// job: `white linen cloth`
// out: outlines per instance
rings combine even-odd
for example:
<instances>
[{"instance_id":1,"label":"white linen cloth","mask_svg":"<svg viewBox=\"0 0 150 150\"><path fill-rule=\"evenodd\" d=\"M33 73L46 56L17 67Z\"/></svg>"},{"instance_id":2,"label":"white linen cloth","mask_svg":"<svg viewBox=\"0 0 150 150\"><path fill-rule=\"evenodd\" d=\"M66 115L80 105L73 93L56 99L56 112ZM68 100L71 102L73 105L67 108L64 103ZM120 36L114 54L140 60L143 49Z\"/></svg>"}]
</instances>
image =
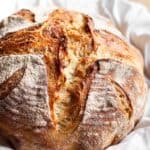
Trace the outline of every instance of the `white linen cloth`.
<instances>
[{"instance_id":1,"label":"white linen cloth","mask_svg":"<svg viewBox=\"0 0 150 150\"><path fill-rule=\"evenodd\" d=\"M60 7L72 10L75 10L86 13L95 17L99 17L99 15L103 15L107 17L112 20L118 29L125 35L128 40L140 50L144 57L145 69L145 76L148 84L150 88L150 12L143 6L139 4L134 2L130 2L127 0L12 0L4 0L0 6L0 20L5 17L9 15L22 8L27 8L33 10L37 15L37 19L39 20L48 12L56 8ZM124 139L120 143L110 147L106 150L150 150L150 89L149 89L145 111L143 118L133 131ZM10 148L6 148L1 145L0 150L7 150Z\"/></svg>"}]
</instances>

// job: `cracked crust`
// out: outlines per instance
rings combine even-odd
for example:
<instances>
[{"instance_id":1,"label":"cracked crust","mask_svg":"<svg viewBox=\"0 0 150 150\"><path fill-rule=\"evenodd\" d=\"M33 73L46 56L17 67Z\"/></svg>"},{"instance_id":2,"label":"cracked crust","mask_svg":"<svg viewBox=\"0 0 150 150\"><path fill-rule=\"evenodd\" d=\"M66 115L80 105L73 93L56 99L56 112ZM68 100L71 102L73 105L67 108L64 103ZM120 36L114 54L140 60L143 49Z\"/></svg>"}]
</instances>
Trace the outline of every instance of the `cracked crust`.
<instances>
[{"instance_id":1,"label":"cracked crust","mask_svg":"<svg viewBox=\"0 0 150 150\"><path fill-rule=\"evenodd\" d=\"M97 150L104 149L110 145L118 142L130 132L142 115L145 99L145 85L143 73L143 62L142 57L135 48L115 35L105 30L95 30L93 20L88 16L77 12L62 10L56 10L49 15L47 20L40 24L7 34L0 39L0 69L1 73L0 84L0 127L6 135L5 136L12 142L16 149L25 150L29 148L33 150L39 149L58 150ZM34 22L33 16L24 11L18 14Z\"/></svg>"}]
</instances>

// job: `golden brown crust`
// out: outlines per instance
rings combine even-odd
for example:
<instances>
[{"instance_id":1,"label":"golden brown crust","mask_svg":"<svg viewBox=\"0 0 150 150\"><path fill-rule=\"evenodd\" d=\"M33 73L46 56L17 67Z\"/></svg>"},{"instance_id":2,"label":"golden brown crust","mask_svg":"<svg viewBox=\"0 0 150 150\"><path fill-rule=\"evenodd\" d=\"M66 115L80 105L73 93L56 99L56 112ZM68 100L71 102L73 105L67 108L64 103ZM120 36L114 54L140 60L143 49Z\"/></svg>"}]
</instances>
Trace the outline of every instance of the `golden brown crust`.
<instances>
[{"instance_id":1,"label":"golden brown crust","mask_svg":"<svg viewBox=\"0 0 150 150\"><path fill-rule=\"evenodd\" d=\"M91 18L81 13L62 10L56 10L51 13L46 21L40 24L8 34L0 39L0 68L2 72L7 78L0 79L0 82L3 87L0 86L0 96L3 100L0 99L0 113L0 128L7 132L8 136L12 135L21 141L19 147L14 143L17 149L27 150L29 145L31 149L66 150L79 150L77 149L96 150L103 149L110 145L119 141L133 129L136 121L140 119L145 101L143 100L145 95L145 86L143 74L143 60L135 48L116 36L104 30L95 31L93 22ZM24 68L26 65L25 73L17 76L15 70L20 72L19 68ZM7 61L9 65L7 67L3 67ZM20 15L27 17L23 11ZM7 84L12 85L7 89ZM14 79L12 83L8 81ZM18 105L21 101L22 105Z\"/></svg>"}]
</instances>

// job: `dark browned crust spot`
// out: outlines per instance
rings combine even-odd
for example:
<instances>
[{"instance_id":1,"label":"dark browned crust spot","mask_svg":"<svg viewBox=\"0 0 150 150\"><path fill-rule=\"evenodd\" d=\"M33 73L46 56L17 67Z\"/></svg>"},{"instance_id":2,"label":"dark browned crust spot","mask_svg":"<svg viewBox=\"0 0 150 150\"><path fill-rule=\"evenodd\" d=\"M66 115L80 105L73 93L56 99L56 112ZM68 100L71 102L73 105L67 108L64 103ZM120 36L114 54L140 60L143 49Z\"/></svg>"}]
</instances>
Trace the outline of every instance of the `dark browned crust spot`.
<instances>
[{"instance_id":1,"label":"dark browned crust spot","mask_svg":"<svg viewBox=\"0 0 150 150\"><path fill-rule=\"evenodd\" d=\"M85 26L85 30L86 32L90 32L92 36L92 42L93 50L96 51L98 47L97 48L98 44L97 46L98 42L97 44L97 38L95 34L95 32L93 20L92 18L86 15L85 18L85 23L86 21Z\"/></svg>"}]
</instances>

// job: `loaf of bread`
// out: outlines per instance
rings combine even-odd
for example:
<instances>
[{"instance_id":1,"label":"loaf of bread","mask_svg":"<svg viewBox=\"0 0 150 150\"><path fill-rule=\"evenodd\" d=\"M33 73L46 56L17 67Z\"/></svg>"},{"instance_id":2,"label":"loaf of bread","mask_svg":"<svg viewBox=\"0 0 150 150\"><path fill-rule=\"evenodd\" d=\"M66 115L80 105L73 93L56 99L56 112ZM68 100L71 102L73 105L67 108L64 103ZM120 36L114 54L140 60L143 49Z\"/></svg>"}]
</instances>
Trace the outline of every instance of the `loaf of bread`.
<instances>
[{"instance_id":1,"label":"loaf of bread","mask_svg":"<svg viewBox=\"0 0 150 150\"><path fill-rule=\"evenodd\" d=\"M119 142L131 131L142 116L145 102L146 88L143 72L143 60L138 50L132 46L125 40L110 32L109 30L100 28L99 30L95 29L93 21L89 16L76 12L58 9L49 14L47 20L42 23L35 24L33 12L23 10L14 15L19 16L23 22L29 22L32 26L12 31L15 29L5 30L11 24L8 23L0 29L0 33L2 37L0 40L0 129L1 133L15 149L20 150L102 150L111 145Z\"/></svg>"}]
</instances>

